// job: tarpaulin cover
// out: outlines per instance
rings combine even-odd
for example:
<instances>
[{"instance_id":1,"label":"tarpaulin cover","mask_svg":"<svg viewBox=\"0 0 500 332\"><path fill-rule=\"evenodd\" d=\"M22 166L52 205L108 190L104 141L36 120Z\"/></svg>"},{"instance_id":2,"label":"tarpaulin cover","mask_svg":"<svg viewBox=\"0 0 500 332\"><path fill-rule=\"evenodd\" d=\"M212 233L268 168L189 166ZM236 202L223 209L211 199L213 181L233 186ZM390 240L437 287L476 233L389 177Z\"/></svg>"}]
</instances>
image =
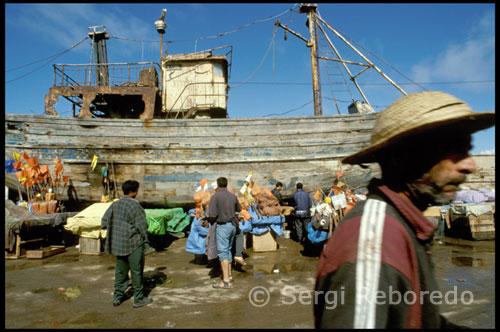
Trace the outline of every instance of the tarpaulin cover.
<instances>
[{"instance_id":1,"label":"tarpaulin cover","mask_svg":"<svg viewBox=\"0 0 500 332\"><path fill-rule=\"evenodd\" d=\"M22 206L16 205L12 200L5 200L5 231L6 247L11 251L15 242L15 235L18 234L23 238L25 234L34 235L42 231L40 227L56 227L64 224L68 219L76 214L75 212L58 213L50 214L43 214L33 215L29 210Z\"/></svg>"},{"instance_id":2,"label":"tarpaulin cover","mask_svg":"<svg viewBox=\"0 0 500 332\"><path fill-rule=\"evenodd\" d=\"M249 232L252 234L259 235L266 233L270 228L277 236L281 236L283 233L283 225L285 218L281 216L271 216L259 218L252 206L248 211L253 219L251 219L245 223L250 222L251 228Z\"/></svg>"},{"instance_id":3,"label":"tarpaulin cover","mask_svg":"<svg viewBox=\"0 0 500 332\"><path fill-rule=\"evenodd\" d=\"M490 190L463 190L457 192L455 199L452 203L482 203L490 201L495 201L495 192Z\"/></svg>"},{"instance_id":4,"label":"tarpaulin cover","mask_svg":"<svg viewBox=\"0 0 500 332\"><path fill-rule=\"evenodd\" d=\"M166 232L173 233L178 233L183 231L190 223L190 218L188 214L184 212L182 208L173 208L171 209L145 209L148 225L148 232L155 235L165 235Z\"/></svg>"},{"instance_id":5,"label":"tarpaulin cover","mask_svg":"<svg viewBox=\"0 0 500 332\"><path fill-rule=\"evenodd\" d=\"M285 218L281 216L271 216L263 217L259 218L253 207L250 207L249 211L248 211L252 218L253 219L243 222L240 221L238 225L241 231L245 233L249 233L259 235L266 233L270 228L277 236L281 236L283 233L283 223L285 222ZM196 221L199 222L199 218L195 218Z\"/></svg>"},{"instance_id":6,"label":"tarpaulin cover","mask_svg":"<svg viewBox=\"0 0 500 332\"><path fill-rule=\"evenodd\" d=\"M101 229L101 220L104 214L109 207L113 203L97 203L93 204L77 214L73 217L68 219L66 224L65 229L79 236L87 238L106 238L106 230Z\"/></svg>"},{"instance_id":7,"label":"tarpaulin cover","mask_svg":"<svg viewBox=\"0 0 500 332\"><path fill-rule=\"evenodd\" d=\"M329 231L327 230L323 230L317 229L319 230L314 229L312 225L312 222L310 222L307 227L308 231L308 235L307 236L309 240L313 243L319 243L325 241L329 238Z\"/></svg>"},{"instance_id":8,"label":"tarpaulin cover","mask_svg":"<svg viewBox=\"0 0 500 332\"><path fill-rule=\"evenodd\" d=\"M200 220L195 218L192 222L191 227L188 238L186 244L186 251L195 254L205 254L206 250L206 246L207 236L209 231L210 225L206 227L200 225Z\"/></svg>"},{"instance_id":9,"label":"tarpaulin cover","mask_svg":"<svg viewBox=\"0 0 500 332\"><path fill-rule=\"evenodd\" d=\"M470 215L471 214L477 216L479 216L486 213L493 212L492 206L483 204L472 204L468 203L470 204L452 204L450 208L450 214L453 220L456 217L466 217Z\"/></svg>"},{"instance_id":10,"label":"tarpaulin cover","mask_svg":"<svg viewBox=\"0 0 500 332\"><path fill-rule=\"evenodd\" d=\"M68 219L67 224L65 228L73 233L82 237L91 238L106 238L106 230L101 229L101 219L106 211L112 203L109 203L96 203L83 210L73 217ZM183 212L182 208L176 208L172 209L145 209L149 232L156 235L163 235L167 232L177 233L182 231L189 223L189 216Z\"/></svg>"}]
</instances>

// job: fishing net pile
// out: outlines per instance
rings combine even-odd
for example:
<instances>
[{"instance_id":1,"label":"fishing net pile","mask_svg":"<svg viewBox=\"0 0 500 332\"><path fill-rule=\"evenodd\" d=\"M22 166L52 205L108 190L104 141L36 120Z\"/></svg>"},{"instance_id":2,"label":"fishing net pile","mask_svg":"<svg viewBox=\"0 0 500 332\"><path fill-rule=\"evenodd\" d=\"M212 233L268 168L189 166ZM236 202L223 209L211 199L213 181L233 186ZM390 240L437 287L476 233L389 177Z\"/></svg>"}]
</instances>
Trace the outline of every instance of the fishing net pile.
<instances>
[{"instance_id":1,"label":"fishing net pile","mask_svg":"<svg viewBox=\"0 0 500 332\"><path fill-rule=\"evenodd\" d=\"M258 185L254 185L251 191L251 194L255 200L258 209L262 216L276 216L281 215L282 211L283 211L283 207L279 205L279 201L277 197L274 196L268 188L263 188L261 189Z\"/></svg>"},{"instance_id":2,"label":"fishing net pile","mask_svg":"<svg viewBox=\"0 0 500 332\"><path fill-rule=\"evenodd\" d=\"M285 208L285 207L279 205L279 200L271 192L268 188L261 188L253 183L249 178L247 180L237 195L237 197L242 209L238 216L246 221L252 218L252 217L248 211L252 208L256 212L259 217L272 216L278 216L282 214ZM193 197L195 204L195 214L196 218L202 218L207 217L210 200L215 191L210 192L208 189L207 180L203 179ZM215 189L216 184L214 182L211 186ZM228 188L230 192L234 193L234 191Z\"/></svg>"}]
</instances>

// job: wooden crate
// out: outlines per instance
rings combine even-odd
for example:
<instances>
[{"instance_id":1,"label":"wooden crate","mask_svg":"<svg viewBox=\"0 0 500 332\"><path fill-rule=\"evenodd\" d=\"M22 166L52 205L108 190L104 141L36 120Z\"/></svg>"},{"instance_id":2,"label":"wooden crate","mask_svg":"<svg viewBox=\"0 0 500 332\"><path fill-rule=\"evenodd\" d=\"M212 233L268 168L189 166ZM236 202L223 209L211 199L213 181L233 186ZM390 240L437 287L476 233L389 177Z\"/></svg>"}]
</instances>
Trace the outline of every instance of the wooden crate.
<instances>
[{"instance_id":1,"label":"wooden crate","mask_svg":"<svg viewBox=\"0 0 500 332\"><path fill-rule=\"evenodd\" d=\"M476 216L471 213L467 215L455 215L451 216L448 214L446 218L447 227L445 231L446 236L476 240L491 240L495 239L495 223L493 210Z\"/></svg>"},{"instance_id":2,"label":"wooden crate","mask_svg":"<svg viewBox=\"0 0 500 332\"><path fill-rule=\"evenodd\" d=\"M266 233L259 235L252 234L252 247L254 252L276 251L278 248L276 237L276 235L270 230L269 229Z\"/></svg>"},{"instance_id":3,"label":"wooden crate","mask_svg":"<svg viewBox=\"0 0 500 332\"><path fill-rule=\"evenodd\" d=\"M54 255L60 253L65 252L65 246L49 246L51 247L34 250L27 250L26 253L26 258L31 259L40 259Z\"/></svg>"},{"instance_id":4,"label":"wooden crate","mask_svg":"<svg viewBox=\"0 0 500 332\"><path fill-rule=\"evenodd\" d=\"M468 216L469 220L469 225L471 233L472 238L476 240L486 240L495 239L495 227L494 223L493 212L488 212L478 216L472 215L472 214Z\"/></svg>"},{"instance_id":5,"label":"wooden crate","mask_svg":"<svg viewBox=\"0 0 500 332\"><path fill-rule=\"evenodd\" d=\"M95 255L99 255L103 254L104 250L104 239L100 238L92 238L80 237L79 240L79 252L82 254Z\"/></svg>"}]
</instances>

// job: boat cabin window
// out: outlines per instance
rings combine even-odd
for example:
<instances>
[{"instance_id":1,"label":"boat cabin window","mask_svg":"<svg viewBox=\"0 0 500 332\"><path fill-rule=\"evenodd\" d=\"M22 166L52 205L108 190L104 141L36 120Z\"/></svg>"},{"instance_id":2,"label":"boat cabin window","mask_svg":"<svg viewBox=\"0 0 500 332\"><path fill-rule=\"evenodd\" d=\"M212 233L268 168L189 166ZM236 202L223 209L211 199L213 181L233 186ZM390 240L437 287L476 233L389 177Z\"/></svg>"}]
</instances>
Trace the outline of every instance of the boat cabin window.
<instances>
[{"instance_id":1,"label":"boat cabin window","mask_svg":"<svg viewBox=\"0 0 500 332\"><path fill-rule=\"evenodd\" d=\"M223 69L221 64L214 64L214 76L221 77L223 76Z\"/></svg>"}]
</instances>

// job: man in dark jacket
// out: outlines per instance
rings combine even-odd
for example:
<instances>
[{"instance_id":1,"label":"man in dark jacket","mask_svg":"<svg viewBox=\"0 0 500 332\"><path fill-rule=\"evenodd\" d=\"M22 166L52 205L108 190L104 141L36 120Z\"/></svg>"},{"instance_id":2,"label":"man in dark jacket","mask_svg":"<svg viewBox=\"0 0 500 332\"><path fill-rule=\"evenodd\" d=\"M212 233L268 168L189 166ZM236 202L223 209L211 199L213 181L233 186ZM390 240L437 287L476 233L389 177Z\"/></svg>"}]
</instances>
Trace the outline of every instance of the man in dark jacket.
<instances>
[{"instance_id":1,"label":"man in dark jacket","mask_svg":"<svg viewBox=\"0 0 500 332\"><path fill-rule=\"evenodd\" d=\"M379 113L371 138L371 145L352 155L344 158L343 162L349 164L379 163L382 170L382 180L373 179L369 185L369 194L366 201L360 202L345 216L332 235L318 262L315 291L318 297L314 305L315 326L319 328L435 328L458 327L440 315L438 304L446 298L439 291L435 277L430 247L435 227L422 213L428 206L449 204L466 176L476 170L476 165L468 152L471 147L471 134L494 125L495 113L483 112L474 112L462 101L450 95L440 92L427 91L403 97ZM335 295L338 301L335 306L331 303Z\"/></svg>"},{"instance_id":2,"label":"man in dark jacket","mask_svg":"<svg viewBox=\"0 0 500 332\"><path fill-rule=\"evenodd\" d=\"M279 203L280 206L284 206L284 202L281 195L281 191L283 187L283 183L282 182L278 182L275 184L275 188L270 192L278 199Z\"/></svg>"},{"instance_id":3,"label":"man in dark jacket","mask_svg":"<svg viewBox=\"0 0 500 332\"><path fill-rule=\"evenodd\" d=\"M307 228L308 224L311 220L310 215L310 209L312 206L312 201L307 192L303 190L303 183L297 183L296 186L297 189L293 196L295 203L295 213L296 217L293 223L294 227L294 231L298 241L303 245L307 237Z\"/></svg>"},{"instance_id":4,"label":"man in dark jacket","mask_svg":"<svg viewBox=\"0 0 500 332\"><path fill-rule=\"evenodd\" d=\"M110 205L101 220L101 228L107 230L107 234L105 244L105 252L116 255L115 286L113 306L119 306L125 299L125 291L128 286L128 274L130 269L132 284L134 291L134 302L133 307L136 308L152 303L152 299L144 295L143 290L144 249L148 243L147 232L148 226L145 212L139 202L135 199L139 190L139 183L134 180L128 180L122 184L122 189L125 196Z\"/></svg>"}]
</instances>

